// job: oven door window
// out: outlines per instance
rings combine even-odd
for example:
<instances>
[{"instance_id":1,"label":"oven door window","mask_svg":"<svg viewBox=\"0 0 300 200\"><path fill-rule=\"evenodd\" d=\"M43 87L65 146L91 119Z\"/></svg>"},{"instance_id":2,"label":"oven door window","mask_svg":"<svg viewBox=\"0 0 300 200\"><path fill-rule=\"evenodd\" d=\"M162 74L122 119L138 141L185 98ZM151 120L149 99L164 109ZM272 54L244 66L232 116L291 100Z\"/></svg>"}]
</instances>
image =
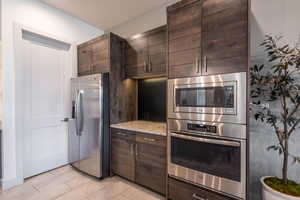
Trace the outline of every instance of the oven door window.
<instances>
[{"instance_id":1,"label":"oven door window","mask_svg":"<svg viewBox=\"0 0 300 200\"><path fill-rule=\"evenodd\" d=\"M171 163L178 165L212 175L240 182L241 180L241 146L225 146L227 145L208 143L174 137L171 137Z\"/></svg>"},{"instance_id":2,"label":"oven door window","mask_svg":"<svg viewBox=\"0 0 300 200\"><path fill-rule=\"evenodd\" d=\"M204 87L182 88L177 88L175 89L176 97L176 106L179 107L204 107L225 108L234 108L234 86L222 86L218 87Z\"/></svg>"}]
</instances>

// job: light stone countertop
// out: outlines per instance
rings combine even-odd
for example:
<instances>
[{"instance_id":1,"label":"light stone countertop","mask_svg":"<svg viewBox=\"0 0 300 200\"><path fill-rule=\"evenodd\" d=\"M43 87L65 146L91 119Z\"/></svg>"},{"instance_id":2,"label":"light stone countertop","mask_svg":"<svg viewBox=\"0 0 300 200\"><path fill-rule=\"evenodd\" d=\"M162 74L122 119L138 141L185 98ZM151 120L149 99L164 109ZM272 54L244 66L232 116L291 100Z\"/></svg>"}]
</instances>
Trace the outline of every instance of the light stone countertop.
<instances>
[{"instance_id":1,"label":"light stone countertop","mask_svg":"<svg viewBox=\"0 0 300 200\"><path fill-rule=\"evenodd\" d=\"M117 124L113 124L109 127L115 128L138 132L151 134L164 136L168 135L166 133L166 123L156 122L147 121L143 121L139 120L141 121L133 121L125 122Z\"/></svg>"}]
</instances>

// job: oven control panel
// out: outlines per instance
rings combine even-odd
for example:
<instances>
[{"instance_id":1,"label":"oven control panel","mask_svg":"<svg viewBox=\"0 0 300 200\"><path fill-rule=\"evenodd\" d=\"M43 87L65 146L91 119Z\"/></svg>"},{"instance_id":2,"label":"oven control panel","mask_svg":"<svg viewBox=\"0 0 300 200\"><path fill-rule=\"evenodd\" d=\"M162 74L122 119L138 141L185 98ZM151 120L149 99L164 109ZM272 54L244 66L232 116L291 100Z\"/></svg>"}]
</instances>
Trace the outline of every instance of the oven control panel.
<instances>
[{"instance_id":1,"label":"oven control panel","mask_svg":"<svg viewBox=\"0 0 300 200\"><path fill-rule=\"evenodd\" d=\"M217 126L214 126L202 124L194 124L188 123L187 125L187 129L193 131L195 131L207 133L217 133Z\"/></svg>"}]
</instances>

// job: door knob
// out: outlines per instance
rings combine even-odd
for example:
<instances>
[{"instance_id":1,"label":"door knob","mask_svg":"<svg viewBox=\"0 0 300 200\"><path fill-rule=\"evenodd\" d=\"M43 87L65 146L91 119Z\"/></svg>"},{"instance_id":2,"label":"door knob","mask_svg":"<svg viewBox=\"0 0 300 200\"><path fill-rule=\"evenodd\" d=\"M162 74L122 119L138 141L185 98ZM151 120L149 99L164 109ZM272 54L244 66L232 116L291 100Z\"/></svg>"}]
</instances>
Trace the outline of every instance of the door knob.
<instances>
[{"instance_id":1,"label":"door knob","mask_svg":"<svg viewBox=\"0 0 300 200\"><path fill-rule=\"evenodd\" d=\"M64 122L68 122L69 120L69 118L64 118L64 119L60 121Z\"/></svg>"}]
</instances>

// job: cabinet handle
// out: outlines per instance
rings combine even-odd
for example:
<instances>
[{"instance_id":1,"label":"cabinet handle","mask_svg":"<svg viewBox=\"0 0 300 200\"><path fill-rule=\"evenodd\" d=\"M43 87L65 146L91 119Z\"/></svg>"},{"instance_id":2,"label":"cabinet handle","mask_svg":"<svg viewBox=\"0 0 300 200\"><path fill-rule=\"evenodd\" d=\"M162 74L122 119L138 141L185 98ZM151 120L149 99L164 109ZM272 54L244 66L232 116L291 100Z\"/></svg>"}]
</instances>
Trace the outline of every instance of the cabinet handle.
<instances>
[{"instance_id":1,"label":"cabinet handle","mask_svg":"<svg viewBox=\"0 0 300 200\"><path fill-rule=\"evenodd\" d=\"M155 139L147 138L142 138L146 141L151 142L155 142L156 140Z\"/></svg>"},{"instance_id":2,"label":"cabinet handle","mask_svg":"<svg viewBox=\"0 0 300 200\"><path fill-rule=\"evenodd\" d=\"M134 155L134 144L131 144L131 155Z\"/></svg>"},{"instance_id":3,"label":"cabinet handle","mask_svg":"<svg viewBox=\"0 0 300 200\"><path fill-rule=\"evenodd\" d=\"M195 60L196 70L197 68L197 73L201 73L200 72L199 59L197 57Z\"/></svg>"},{"instance_id":4,"label":"cabinet handle","mask_svg":"<svg viewBox=\"0 0 300 200\"><path fill-rule=\"evenodd\" d=\"M204 56L204 62L205 72L207 72L207 56Z\"/></svg>"},{"instance_id":5,"label":"cabinet handle","mask_svg":"<svg viewBox=\"0 0 300 200\"><path fill-rule=\"evenodd\" d=\"M148 62L149 68L149 72L152 72L152 68L151 57L149 55L148 60L149 64Z\"/></svg>"},{"instance_id":6,"label":"cabinet handle","mask_svg":"<svg viewBox=\"0 0 300 200\"><path fill-rule=\"evenodd\" d=\"M122 136L128 136L126 134L118 132L118 133L115 134Z\"/></svg>"},{"instance_id":7,"label":"cabinet handle","mask_svg":"<svg viewBox=\"0 0 300 200\"><path fill-rule=\"evenodd\" d=\"M145 60L144 63L144 72L147 73L147 64Z\"/></svg>"},{"instance_id":8,"label":"cabinet handle","mask_svg":"<svg viewBox=\"0 0 300 200\"><path fill-rule=\"evenodd\" d=\"M135 144L135 155L138 156L138 144Z\"/></svg>"},{"instance_id":9,"label":"cabinet handle","mask_svg":"<svg viewBox=\"0 0 300 200\"><path fill-rule=\"evenodd\" d=\"M200 200L209 200L205 198L203 198L199 196L195 193L194 193L192 197L195 199Z\"/></svg>"}]
</instances>

